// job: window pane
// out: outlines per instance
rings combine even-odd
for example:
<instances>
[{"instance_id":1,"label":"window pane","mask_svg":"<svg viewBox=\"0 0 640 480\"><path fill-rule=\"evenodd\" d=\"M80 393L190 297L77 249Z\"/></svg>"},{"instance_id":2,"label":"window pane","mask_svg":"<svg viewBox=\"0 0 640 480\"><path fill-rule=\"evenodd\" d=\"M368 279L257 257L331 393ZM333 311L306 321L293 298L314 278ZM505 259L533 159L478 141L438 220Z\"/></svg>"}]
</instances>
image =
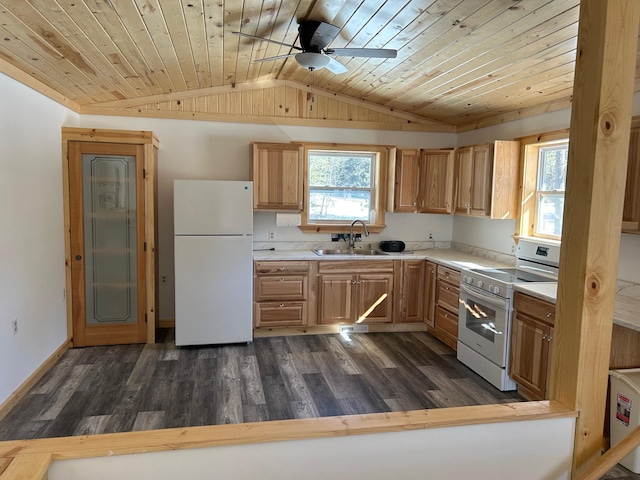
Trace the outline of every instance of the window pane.
<instances>
[{"instance_id":1,"label":"window pane","mask_svg":"<svg viewBox=\"0 0 640 480\"><path fill-rule=\"evenodd\" d=\"M365 221L369 221L369 214L371 207L371 195L370 191L360 191L342 190L311 188L309 198L309 220L347 220L352 221L357 219Z\"/></svg>"},{"instance_id":2,"label":"window pane","mask_svg":"<svg viewBox=\"0 0 640 480\"><path fill-rule=\"evenodd\" d=\"M536 233L544 235L560 236L562 229L562 222L564 203L564 194L552 194L540 193L538 199L537 212Z\"/></svg>"},{"instance_id":3,"label":"window pane","mask_svg":"<svg viewBox=\"0 0 640 480\"><path fill-rule=\"evenodd\" d=\"M309 157L309 182L310 186L325 187L350 188L372 188L372 175L373 155L369 154L357 154L326 152L310 152Z\"/></svg>"},{"instance_id":4,"label":"window pane","mask_svg":"<svg viewBox=\"0 0 640 480\"><path fill-rule=\"evenodd\" d=\"M538 191L565 191L566 172L568 153L568 146L567 144L541 148L540 153L538 183Z\"/></svg>"}]
</instances>

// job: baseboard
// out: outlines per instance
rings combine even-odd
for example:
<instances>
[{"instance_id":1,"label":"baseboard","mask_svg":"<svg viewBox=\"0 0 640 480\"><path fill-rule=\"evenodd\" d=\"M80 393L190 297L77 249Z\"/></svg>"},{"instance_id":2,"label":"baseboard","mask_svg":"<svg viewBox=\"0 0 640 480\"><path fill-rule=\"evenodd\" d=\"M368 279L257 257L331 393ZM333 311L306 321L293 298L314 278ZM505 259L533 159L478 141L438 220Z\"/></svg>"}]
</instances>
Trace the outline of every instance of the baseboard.
<instances>
[{"instance_id":1,"label":"baseboard","mask_svg":"<svg viewBox=\"0 0 640 480\"><path fill-rule=\"evenodd\" d=\"M2 420L12 409L28 392L54 365L65 352L70 348L72 344L71 340L67 340L49 357L10 395L0 406L0 420Z\"/></svg>"},{"instance_id":2,"label":"baseboard","mask_svg":"<svg viewBox=\"0 0 640 480\"><path fill-rule=\"evenodd\" d=\"M158 322L158 327L161 328L171 328L175 327L175 319L159 319Z\"/></svg>"},{"instance_id":3,"label":"baseboard","mask_svg":"<svg viewBox=\"0 0 640 480\"><path fill-rule=\"evenodd\" d=\"M329 334L339 333L340 325L325 325L293 327L265 327L255 328L253 334L255 338L279 336L304 335ZM417 323L389 324L367 324L369 328L369 332L396 332L419 331L426 331L426 325L423 323Z\"/></svg>"}]
</instances>

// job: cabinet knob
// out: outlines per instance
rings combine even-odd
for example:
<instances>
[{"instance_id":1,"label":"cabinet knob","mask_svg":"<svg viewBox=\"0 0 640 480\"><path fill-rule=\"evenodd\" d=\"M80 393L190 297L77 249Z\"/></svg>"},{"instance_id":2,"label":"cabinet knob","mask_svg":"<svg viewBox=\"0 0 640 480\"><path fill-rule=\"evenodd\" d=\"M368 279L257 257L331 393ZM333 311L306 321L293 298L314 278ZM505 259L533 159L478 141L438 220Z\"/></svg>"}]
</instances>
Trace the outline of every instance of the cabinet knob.
<instances>
[{"instance_id":1,"label":"cabinet knob","mask_svg":"<svg viewBox=\"0 0 640 480\"><path fill-rule=\"evenodd\" d=\"M75 258L78 262L80 260L82 259L81 255L76 255Z\"/></svg>"},{"instance_id":2,"label":"cabinet knob","mask_svg":"<svg viewBox=\"0 0 640 480\"><path fill-rule=\"evenodd\" d=\"M280 271L284 271L285 269L284 265L283 267L282 265L279 269Z\"/></svg>"},{"instance_id":3,"label":"cabinet knob","mask_svg":"<svg viewBox=\"0 0 640 480\"><path fill-rule=\"evenodd\" d=\"M447 312L444 316L444 318L448 318L449 316Z\"/></svg>"},{"instance_id":4,"label":"cabinet knob","mask_svg":"<svg viewBox=\"0 0 640 480\"><path fill-rule=\"evenodd\" d=\"M552 314L551 312L547 312L546 315L547 318L549 318L553 315Z\"/></svg>"},{"instance_id":5,"label":"cabinet knob","mask_svg":"<svg viewBox=\"0 0 640 480\"><path fill-rule=\"evenodd\" d=\"M284 282L286 280L284 278L280 278L280 282Z\"/></svg>"},{"instance_id":6,"label":"cabinet knob","mask_svg":"<svg viewBox=\"0 0 640 480\"><path fill-rule=\"evenodd\" d=\"M357 281L356 283L356 280L352 280L351 284L352 282L352 285L356 285Z\"/></svg>"},{"instance_id":7,"label":"cabinet knob","mask_svg":"<svg viewBox=\"0 0 640 480\"><path fill-rule=\"evenodd\" d=\"M542 337L543 340L546 340L547 339L547 335L545 334L543 334Z\"/></svg>"},{"instance_id":8,"label":"cabinet knob","mask_svg":"<svg viewBox=\"0 0 640 480\"><path fill-rule=\"evenodd\" d=\"M413 206L415 207L417 204L416 202L413 202L412 205Z\"/></svg>"},{"instance_id":9,"label":"cabinet knob","mask_svg":"<svg viewBox=\"0 0 640 480\"><path fill-rule=\"evenodd\" d=\"M279 306L281 308L285 306L282 302Z\"/></svg>"}]
</instances>

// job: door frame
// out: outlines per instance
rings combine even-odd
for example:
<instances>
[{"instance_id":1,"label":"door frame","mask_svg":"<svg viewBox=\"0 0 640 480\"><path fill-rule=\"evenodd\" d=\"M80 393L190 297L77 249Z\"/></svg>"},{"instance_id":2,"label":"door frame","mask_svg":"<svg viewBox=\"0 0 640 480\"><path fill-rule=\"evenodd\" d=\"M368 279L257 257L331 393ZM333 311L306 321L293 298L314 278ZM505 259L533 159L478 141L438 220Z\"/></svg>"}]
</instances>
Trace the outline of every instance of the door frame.
<instances>
[{"instance_id":1,"label":"door frame","mask_svg":"<svg viewBox=\"0 0 640 480\"><path fill-rule=\"evenodd\" d=\"M159 144L158 138L150 131L134 131L62 127L61 132L62 141L63 201L65 248L65 266L66 288L65 293L67 317L67 339L73 347L74 331L73 315L71 235L70 199L69 182L70 178L69 163L69 142L113 143L124 144L142 145L144 154L142 167L144 172L144 226L141 233L144 237L143 241L146 245L143 262L144 268L144 291L140 298L145 300L144 311L147 323L146 328L146 343L155 343L155 332L157 321L156 314L158 302L158 294L155 281L158 277L158 266L156 249L157 239L157 230L155 226L157 215L157 155Z\"/></svg>"}]
</instances>

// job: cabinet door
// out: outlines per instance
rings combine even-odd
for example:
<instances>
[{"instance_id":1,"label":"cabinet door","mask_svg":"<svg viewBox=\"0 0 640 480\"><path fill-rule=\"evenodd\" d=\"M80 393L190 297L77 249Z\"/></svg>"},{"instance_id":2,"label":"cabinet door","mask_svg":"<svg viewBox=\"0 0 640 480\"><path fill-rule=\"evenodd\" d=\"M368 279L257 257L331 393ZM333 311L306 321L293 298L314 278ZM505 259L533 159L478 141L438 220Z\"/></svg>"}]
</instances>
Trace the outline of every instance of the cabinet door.
<instances>
[{"instance_id":1,"label":"cabinet door","mask_svg":"<svg viewBox=\"0 0 640 480\"><path fill-rule=\"evenodd\" d=\"M321 274L318 279L318 323L322 324L345 323L353 323L353 294L356 283L356 277L350 274Z\"/></svg>"},{"instance_id":2,"label":"cabinet door","mask_svg":"<svg viewBox=\"0 0 640 480\"><path fill-rule=\"evenodd\" d=\"M640 126L634 126L630 133L629 151L628 158L627 173L623 212L622 231L637 233L640 228Z\"/></svg>"},{"instance_id":3,"label":"cabinet door","mask_svg":"<svg viewBox=\"0 0 640 480\"><path fill-rule=\"evenodd\" d=\"M367 323L387 323L392 321L392 306L393 274L375 274L360 274L357 278L356 301L356 316L355 321L361 321Z\"/></svg>"},{"instance_id":4,"label":"cabinet door","mask_svg":"<svg viewBox=\"0 0 640 480\"><path fill-rule=\"evenodd\" d=\"M421 160L420 168L419 211L423 213L431 213L448 214L452 213L454 174L454 165L455 159L453 150L423 150Z\"/></svg>"},{"instance_id":5,"label":"cabinet door","mask_svg":"<svg viewBox=\"0 0 640 480\"><path fill-rule=\"evenodd\" d=\"M425 309L424 314L424 321L428 326L433 328L435 325L435 307L436 285L436 264L431 262L426 262L426 266L424 290L424 305Z\"/></svg>"},{"instance_id":6,"label":"cabinet door","mask_svg":"<svg viewBox=\"0 0 640 480\"><path fill-rule=\"evenodd\" d=\"M458 150L456 154L456 179L457 185L455 207L455 213L469 214L471 210L471 190L473 166L472 151L472 147L466 147Z\"/></svg>"},{"instance_id":7,"label":"cabinet door","mask_svg":"<svg viewBox=\"0 0 640 480\"><path fill-rule=\"evenodd\" d=\"M492 175L493 151L493 145L488 144L473 147L472 158L471 202L470 215L487 216L490 214L491 203L492 185L491 181Z\"/></svg>"},{"instance_id":8,"label":"cabinet door","mask_svg":"<svg viewBox=\"0 0 640 480\"><path fill-rule=\"evenodd\" d=\"M420 150L416 149L398 149L396 155L395 185L394 196L394 212L403 212L407 213L416 212L417 208L418 185L419 177L419 168Z\"/></svg>"},{"instance_id":9,"label":"cabinet door","mask_svg":"<svg viewBox=\"0 0 640 480\"><path fill-rule=\"evenodd\" d=\"M254 210L293 210L298 211L302 209L302 146L294 144L278 144L252 143L252 180L254 184Z\"/></svg>"},{"instance_id":10,"label":"cabinet door","mask_svg":"<svg viewBox=\"0 0 640 480\"><path fill-rule=\"evenodd\" d=\"M423 320L424 308L424 292L425 270L426 265L424 261L419 260L417 261L403 261L402 266L402 287L401 300L402 304L401 315L401 322L420 322Z\"/></svg>"},{"instance_id":11,"label":"cabinet door","mask_svg":"<svg viewBox=\"0 0 640 480\"><path fill-rule=\"evenodd\" d=\"M516 312L514 316L511 344L510 375L515 381L529 391L535 399L544 399L546 395L547 375L551 329L548 325Z\"/></svg>"},{"instance_id":12,"label":"cabinet door","mask_svg":"<svg viewBox=\"0 0 640 480\"><path fill-rule=\"evenodd\" d=\"M154 282L147 277L145 261L149 260L146 254L147 228L152 232L152 226L145 226L145 188L154 188L145 184L143 173L145 157L144 145L79 141L68 141L68 178L70 233L71 273L71 302L74 346L87 346L141 343L147 341L146 306L155 299L146 297L147 281Z\"/></svg>"}]
</instances>

